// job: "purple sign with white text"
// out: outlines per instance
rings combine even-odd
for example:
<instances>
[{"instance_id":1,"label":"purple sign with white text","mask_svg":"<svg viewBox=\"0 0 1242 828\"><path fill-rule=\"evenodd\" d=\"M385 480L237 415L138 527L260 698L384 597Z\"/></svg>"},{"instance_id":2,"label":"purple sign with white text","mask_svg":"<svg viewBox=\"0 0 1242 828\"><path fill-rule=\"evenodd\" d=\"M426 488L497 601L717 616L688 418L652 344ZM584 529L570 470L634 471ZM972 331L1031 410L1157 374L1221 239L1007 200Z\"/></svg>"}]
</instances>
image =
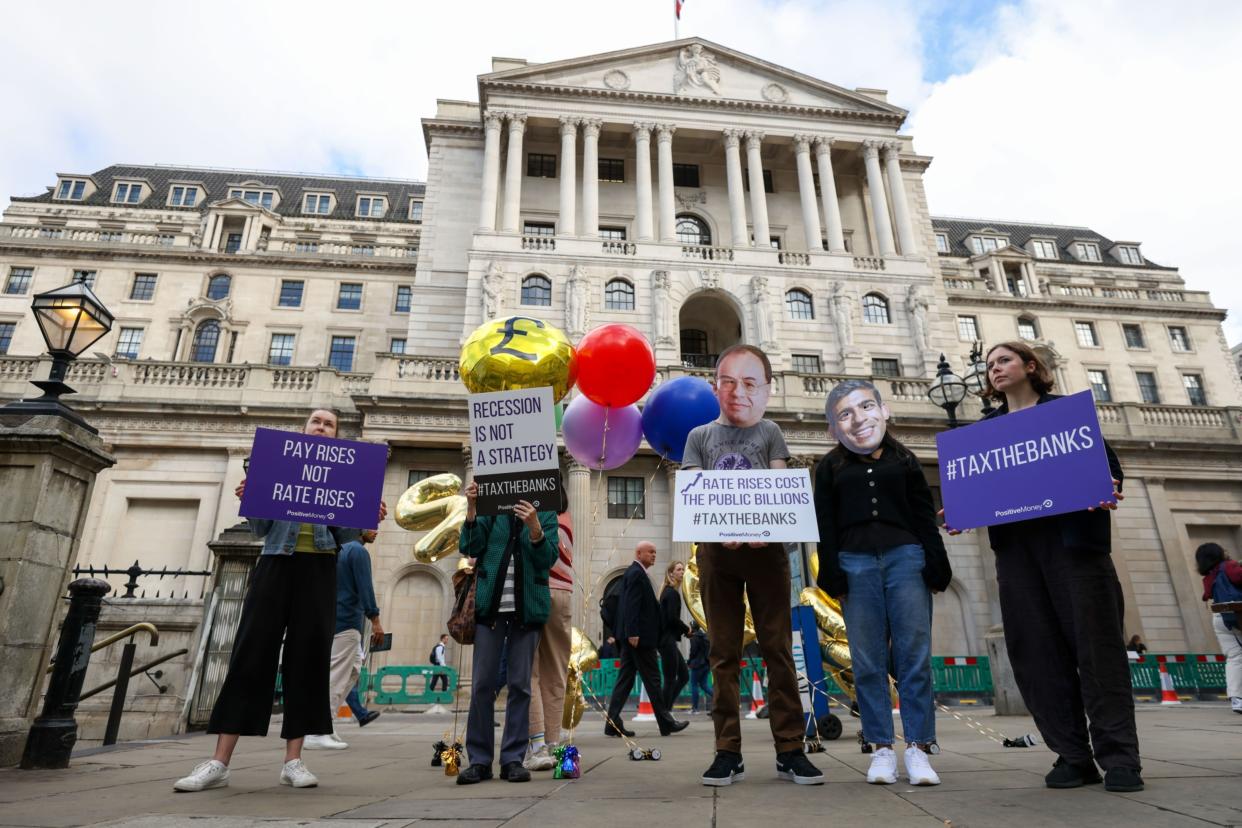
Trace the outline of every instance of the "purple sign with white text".
<instances>
[{"instance_id":1,"label":"purple sign with white text","mask_svg":"<svg viewBox=\"0 0 1242 828\"><path fill-rule=\"evenodd\" d=\"M939 472L946 524L958 530L1006 523L1082 510L1113 499L1112 478L1091 392L1086 391L937 435Z\"/></svg>"},{"instance_id":2,"label":"purple sign with white text","mask_svg":"<svg viewBox=\"0 0 1242 828\"><path fill-rule=\"evenodd\" d=\"M240 514L245 517L328 525L358 529L377 529L388 448L383 444L365 443L259 428L255 433Z\"/></svg>"}]
</instances>

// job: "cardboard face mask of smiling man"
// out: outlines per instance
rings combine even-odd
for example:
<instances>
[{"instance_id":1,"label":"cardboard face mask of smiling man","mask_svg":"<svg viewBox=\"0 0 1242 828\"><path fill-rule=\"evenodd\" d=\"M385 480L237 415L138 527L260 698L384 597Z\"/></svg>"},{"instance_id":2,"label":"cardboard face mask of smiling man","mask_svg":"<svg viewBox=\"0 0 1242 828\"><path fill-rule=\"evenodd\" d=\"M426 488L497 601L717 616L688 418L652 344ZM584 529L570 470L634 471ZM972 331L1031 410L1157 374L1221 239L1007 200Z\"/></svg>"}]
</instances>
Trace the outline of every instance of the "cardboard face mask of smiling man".
<instances>
[{"instance_id":1,"label":"cardboard face mask of smiling man","mask_svg":"<svg viewBox=\"0 0 1242 828\"><path fill-rule=\"evenodd\" d=\"M847 380L835 386L828 396L825 409L829 431L845 448L857 454L872 455L882 444L891 414L888 406L883 403L879 390L870 382L863 380Z\"/></svg>"}]
</instances>

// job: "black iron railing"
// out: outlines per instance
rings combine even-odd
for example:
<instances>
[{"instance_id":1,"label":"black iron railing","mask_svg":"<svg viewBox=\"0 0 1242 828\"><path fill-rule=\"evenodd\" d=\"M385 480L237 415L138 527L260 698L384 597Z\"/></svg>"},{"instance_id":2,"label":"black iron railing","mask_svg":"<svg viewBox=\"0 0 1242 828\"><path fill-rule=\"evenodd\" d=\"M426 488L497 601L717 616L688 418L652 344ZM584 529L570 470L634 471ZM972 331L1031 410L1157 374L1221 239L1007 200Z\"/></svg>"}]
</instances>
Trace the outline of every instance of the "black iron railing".
<instances>
[{"instance_id":1,"label":"black iron railing","mask_svg":"<svg viewBox=\"0 0 1242 828\"><path fill-rule=\"evenodd\" d=\"M99 567L75 567L73 571L74 576L106 577L116 575L125 575L129 578L123 586L125 593L116 597L128 599L148 597L146 588L141 595L134 594L139 587L138 578L154 577L162 581L164 578L197 577L204 577L198 598L204 597L208 577L214 574L209 570L199 571L175 569L170 571L166 566L161 569L144 569L137 560L130 567L123 569L112 568L107 566ZM161 590L157 589L153 597L176 597L175 590L168 588L169 595L160 596ZM184 598L188 598L188 590L182 590Z\"/></svg>"}]
</instances>

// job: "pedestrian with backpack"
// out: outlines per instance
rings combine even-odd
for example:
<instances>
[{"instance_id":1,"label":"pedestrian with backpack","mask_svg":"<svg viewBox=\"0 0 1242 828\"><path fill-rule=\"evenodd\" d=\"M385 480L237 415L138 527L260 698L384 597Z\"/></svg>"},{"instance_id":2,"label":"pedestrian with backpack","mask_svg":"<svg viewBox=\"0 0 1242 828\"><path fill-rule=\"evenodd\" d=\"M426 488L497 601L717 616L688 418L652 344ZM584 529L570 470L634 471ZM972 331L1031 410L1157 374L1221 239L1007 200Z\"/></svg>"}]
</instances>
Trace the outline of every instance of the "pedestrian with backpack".
<instances>
[{"instance_id":1,"label":"pedestrian with backpack","mask_svg":"<svg viewBox=\"0 0 1242 828\"><path fill-rule=\"evenodd\" d=\"M430 663L434 666L443 666L447 665L446 656L446 647L449 637L448 633L443 633L438 642L433 648L429 656ZM444 691L448 693L449 687L447 673L439 672L432 675L428 690L434 693L439 683Z\"/></svg>"},{"instance_id":2,"label":"pedestrian with backpack","mask_svg":"<svg viewBox=\"0 0 1242 828\"><path fill-rule=\"evenodd\" d=\"M1198 546L1195 555L1197 569L1203 577L1204 589L1203 600L1218 603L1242 602L1242 564L1228 557L1219 544L1209 542ZM1237 612L1213 613L1213 628L1226 659L1226 685L1233 712L1242 714L1242 620Z\"/></svg>"}]
</instances>

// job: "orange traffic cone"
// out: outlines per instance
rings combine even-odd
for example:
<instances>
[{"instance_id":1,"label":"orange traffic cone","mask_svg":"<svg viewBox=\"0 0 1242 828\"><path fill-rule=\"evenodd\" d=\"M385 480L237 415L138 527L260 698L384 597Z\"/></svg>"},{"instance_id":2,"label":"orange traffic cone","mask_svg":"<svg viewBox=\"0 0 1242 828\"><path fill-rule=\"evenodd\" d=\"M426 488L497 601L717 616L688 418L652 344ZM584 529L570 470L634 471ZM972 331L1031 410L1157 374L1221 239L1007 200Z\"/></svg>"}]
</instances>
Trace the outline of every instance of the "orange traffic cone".
<instances>
[{"instance_id":1,"label":"orange traffic cone","mask_svg":"<svg viewBox=\"0 0 1242 828\"><path fill-rule=\"evenodd\" d=\"M1158 661L1161 686L1161 705L1180 705L1181 703L1174 688L1171 676L1168 672L1164 660Z\"/></svg>"},{"instance_id":2,"label":"orange traffic cone","mask_svg":"<svg viewBox=\"0 0 1242 828\"><path fill-rule=\"evenodd\" d=\"M755 670L752 675L752 685L750 710L746 716L747 719L757 719L759 710L765 705L765 700L763 694L763 689L758 670Z\"/></svg>"},{"instance_id":3,"label":"orange traffic cone","mask_svg":"<svg viewBox=\"0 0 1242 828\"><path fill-rule=\"evenodd\" d=\"M338 709L336 717L340 719L348 719L352 717L352 712L348 704L342 704Z\"/></svg>"},{"instance_id":4,"label":"orange traffic cone","mask_svg":"<svg viewBox=\"0 0 1242 828\"><path fill-rule=\"evenodd\" d=\"M653 708L648 696L644 683L643 685L640 680L640 698L637 715L633 717L631 721L636 722L656 721Z\"/></svg>"}]
</instances>

